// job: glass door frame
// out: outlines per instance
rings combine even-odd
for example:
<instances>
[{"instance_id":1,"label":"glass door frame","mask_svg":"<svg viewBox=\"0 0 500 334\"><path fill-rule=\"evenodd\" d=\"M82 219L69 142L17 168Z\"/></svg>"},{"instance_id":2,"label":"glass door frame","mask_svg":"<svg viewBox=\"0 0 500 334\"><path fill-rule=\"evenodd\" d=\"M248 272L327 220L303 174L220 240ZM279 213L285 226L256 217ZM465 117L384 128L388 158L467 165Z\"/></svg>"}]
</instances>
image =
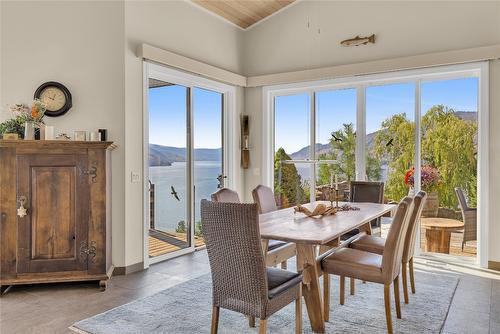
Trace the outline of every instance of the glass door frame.
<instances>
[{"instance_id":1,"label":"glass door frame","mask_svg":"<svg viewBox=\"0 0 500 334\"><path fill-rule=\"evenodd\" d=\"M478 107L478 201L478 250L476 261L483 268L488 268L489 194L489 68L488 62L477 62L464 64L440 66L429 68L399 71L387 73L371 74L310 82L304 82L262 87L263 111L262 172L262 184L272 187L274 180L273 166L275 145L274 140L275 136L274 131L275 126L274 117L275 97L299 94L309 94L311 101L310 115L311 119L311 125L310 160L314 159L315 136L313 137L315 130L315 92L330 91L354 87L357 91L356 140L355 159L356 165L356 180L365 180L366 120L366 88L372 86L378 86L386 84L415 83L415 159L415 177L420 180L421 174L421 125L421 83L443 80L477 77L479 82ZM416 255L420 255L420 223L417 234ZM417 182L416 191L420 190L420 182ZM310 189L313 188L316 181L314 178Z\"/></svg>"},{"instance_id":2,"label":"glass door frame","mask_svg":"<svg viewBox=\"0 0 500 334\"><path fill-rule=\"evenodd\" d=\"M195 252L195 230L194 226L195 220L194 163L193 159L194 155L193 139L194 133L193 118L194 120L193 88L201 88L222 94L222 122L221 126L222 138L222 173L228 177L224 180L225 187L233 187L234 176L237 166L235 162L234 128L235 119L234 114L236 105L235 98L236 88L232 86L175 69L143 60L143 190L143 225L144 239L143 244L144 268L148 268L152 264L190 253ZM188 200L186 204L186 217L189 217L188 229L189 247L154 257L149 259L149 223L150 218L149 191L149 121L148 99L149 78L154 78L169 83L183 86L187 88L187 105L186 144L187 184L186 189Z\"/></svg>"}]
</instances>

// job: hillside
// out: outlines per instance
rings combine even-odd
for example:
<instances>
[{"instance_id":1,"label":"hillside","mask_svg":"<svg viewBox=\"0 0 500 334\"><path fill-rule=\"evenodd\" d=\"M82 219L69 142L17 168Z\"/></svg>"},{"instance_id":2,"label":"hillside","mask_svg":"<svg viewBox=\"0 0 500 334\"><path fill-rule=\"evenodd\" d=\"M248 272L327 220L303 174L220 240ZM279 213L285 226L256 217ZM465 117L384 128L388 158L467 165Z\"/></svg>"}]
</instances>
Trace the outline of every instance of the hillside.
<instances>
[{"instance_id":1,"label":"hillside","mask_svg":"<svg viewBox=\"0 0 500 334\"><path fill-rule=\"evenodd\" d=\"M150 166L170 166L174 162L182 162L186 161L186 149L184 148L165 146L154 144L149 144L149 160ZM201 148L199 149L194 149L194 161L221 161L221 148L213 149Z\"/></svg>"}]
</instances>

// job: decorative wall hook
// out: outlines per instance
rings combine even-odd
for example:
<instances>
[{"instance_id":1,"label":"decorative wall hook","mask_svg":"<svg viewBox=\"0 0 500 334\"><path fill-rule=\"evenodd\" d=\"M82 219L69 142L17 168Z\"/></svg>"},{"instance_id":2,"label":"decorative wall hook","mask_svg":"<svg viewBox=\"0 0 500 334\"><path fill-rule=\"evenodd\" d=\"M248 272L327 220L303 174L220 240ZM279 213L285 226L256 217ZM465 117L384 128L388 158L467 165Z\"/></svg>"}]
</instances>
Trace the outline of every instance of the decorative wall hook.
<instances>
[{"instance_id":1,"label":"decorative wall hook","mask_svg":"<svg viewBox=\"0 0 500 334\"><path fill-rule=\"evenodd\" d=\"M20 196L18 202L20 205L20 206L17 210L17 215L21 218L25 217L28 213L28 211L25 205L27 201L27 198L24 196Z\"/></svg>"}]
</instances>

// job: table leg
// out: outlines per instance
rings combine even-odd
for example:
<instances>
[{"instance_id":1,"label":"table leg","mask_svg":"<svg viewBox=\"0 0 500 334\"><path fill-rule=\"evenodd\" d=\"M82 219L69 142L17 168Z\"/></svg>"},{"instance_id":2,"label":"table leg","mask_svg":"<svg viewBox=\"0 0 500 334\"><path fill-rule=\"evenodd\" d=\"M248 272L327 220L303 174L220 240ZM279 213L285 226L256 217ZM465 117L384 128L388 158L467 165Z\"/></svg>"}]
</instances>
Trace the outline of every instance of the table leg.
<instances>
[{"instance_id":1,"label":"table leg","mask_svg":"<svg viewBox=\"0 0 500 334\"><path fill-rule=\"evenodd\" d=\"M315 246L307 244L297 244L297 270L303 270L303 295L305 300L309 318L313 332L318 333L325 333L325 328L319 284L320 269L315 259Z\"/></svg>"},{"instance_id":2,"label":"table leg","mask_svg":"<svg viewBox=\"0 0 500 334\"><path fill-rule=\"evenodd\" d=\"M365 224L360 227L359 226L359 230L360 232L364 232L368 235L371 235L372 234L371 223L372 222L369 222Z\"/></svg>"},{"instance_id":3,"label":"table leg","mask_svg":"<svg viewBox=\"0 0 500 334\"><path fill-rule=\"evenodd\" d=\"M426 229L426 252L435 252L449 254L450 250L451 231L444 230L440 229Z\"/></svg>"}]
</instances>

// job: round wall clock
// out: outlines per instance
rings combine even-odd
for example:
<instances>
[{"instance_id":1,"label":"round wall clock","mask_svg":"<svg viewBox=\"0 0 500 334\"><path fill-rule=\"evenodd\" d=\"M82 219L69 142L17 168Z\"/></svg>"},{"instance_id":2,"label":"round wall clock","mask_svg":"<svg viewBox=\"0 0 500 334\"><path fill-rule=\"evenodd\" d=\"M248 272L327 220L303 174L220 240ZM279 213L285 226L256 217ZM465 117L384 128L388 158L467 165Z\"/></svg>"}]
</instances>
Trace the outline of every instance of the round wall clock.
<instances>
[{"instance_id":1,"label":"round wall clock","mask_svg":"<svg viewBox=\"0 0 500 334\"><path fill-rule=\"evenodd\" d=\"M52 117L60 116L65 114L72 106L72 98L71 94L67 88L62 84L57 82L49 81L51 82L46 82L39 86L35 92L34 97L36 99L38 99L46 105L46 110L45 115Z\"/></svg>"}]
</instances>

